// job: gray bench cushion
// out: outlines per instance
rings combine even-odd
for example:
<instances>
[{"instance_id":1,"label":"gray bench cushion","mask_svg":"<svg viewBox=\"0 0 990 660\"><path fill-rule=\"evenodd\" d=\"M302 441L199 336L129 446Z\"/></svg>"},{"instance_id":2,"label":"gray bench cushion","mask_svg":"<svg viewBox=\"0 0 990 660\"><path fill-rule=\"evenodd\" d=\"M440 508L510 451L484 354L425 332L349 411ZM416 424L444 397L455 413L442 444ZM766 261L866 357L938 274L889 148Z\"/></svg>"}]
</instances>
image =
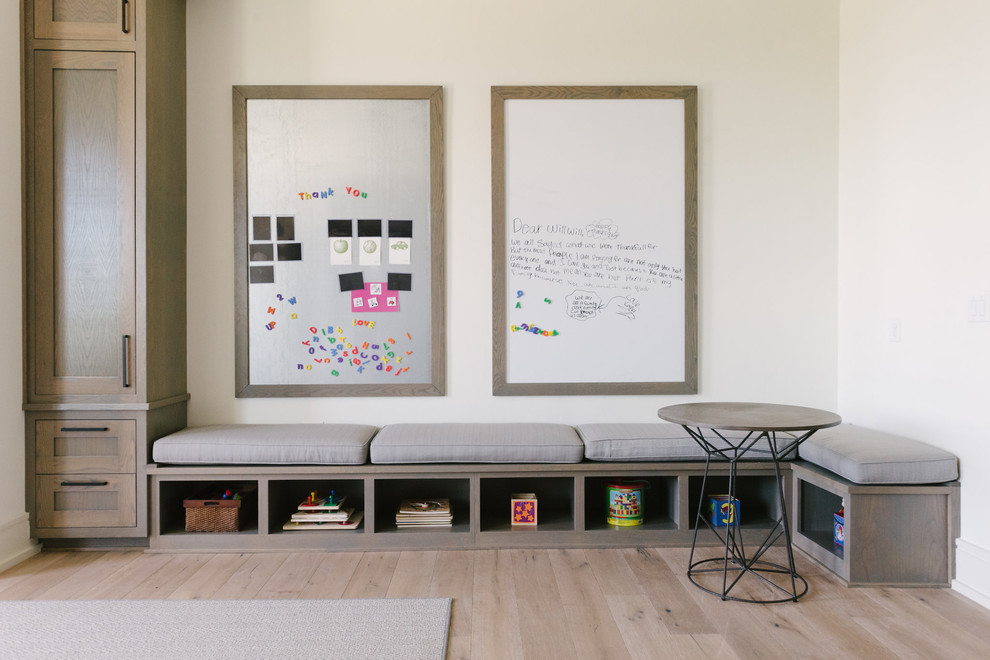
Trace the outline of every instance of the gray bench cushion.
<instances>
[{"instance_id":1,"label":"gray bench cushion","mask_svg":"<svg viewBox=\"0 0 990 660\"><path fill-rule=\"evenodd\" d=\"M951 482L958 478L958 458L949 452L913 439L848 424L819 431L799 448L801 458L833 472L852 482L862 484L919 484Z\"/></svg>"},{"instance_id":2,"label":"gray bench cushion","mask_svg":"<svg viewBox=\"0 0 990 660\"><path fill-rule=\"evenodd\" d=\"M562 424L534 423L404 423L384 426L372 443L370 453L372 463L386 464L427 463L576 463L583 459L584 445L573 428Z\"/></svg>"},{"instance_id":3,"label":"gray bench cushion","mask_svg":"<svg viewBox=\"0 0 990 660\"><path fill-rule=\"evenodd\" d=\"M188 428L157 440L153 447L153 461L160 463L185 464L315 464L338 465L362 464L367 461L370 441L378 428L368 425L344 424L274 424L242 425L238 424L196 427Z\"/></svg>"},{"instance_id":4,"label":"gray bench cushion","mask_svg":"<svg viewBox=\"0 0 990 660\"><path fill-rule=\"evenodd\" d=\"M598 461L670 461L705 460L706 454L698 444L680 425L669 423L597 423L580 425L576 427L585 445L586 459ZM734 440L745 438L746 433L737 431L721 431L724 437ZM770 457L764 451L744 455L743 459L766 460ZM790 439L789 434L777 433L779 448ZM768 442L762 438L754 447L758 449L768 449ZM718 447L717 437L705 431L705 438L711 437L713 444ZM786 458L795 458L793 452Z\"/></svg>"}]
</instances>

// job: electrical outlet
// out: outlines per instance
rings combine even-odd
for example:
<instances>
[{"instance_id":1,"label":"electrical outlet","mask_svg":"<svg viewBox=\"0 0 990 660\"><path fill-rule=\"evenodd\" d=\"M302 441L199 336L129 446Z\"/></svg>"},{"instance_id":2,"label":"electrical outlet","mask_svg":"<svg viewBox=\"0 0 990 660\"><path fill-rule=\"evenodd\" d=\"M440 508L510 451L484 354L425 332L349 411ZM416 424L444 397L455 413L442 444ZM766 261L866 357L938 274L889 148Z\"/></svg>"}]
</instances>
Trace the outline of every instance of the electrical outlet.
<instances>
[{"instance_id":1,"label":"electrical outlet","mask_svg":"<svg viewBox=\"0 0 990 660\"><path fill-rule=\"evenodd\" d=\"M889 319L888 328L888 341L893 342L901 342L901 323L900 319L895 319Z\"/></svg>"},{"instance_id":2,"label":"electrical outlet","mask_svg":"<svg viewBox=\"0 0 990 660\"><path fill-rule=\"evenodd\" d=\"M968 304L967 319L969 323L977 323L990 322L990 296L987 294L977 294L969 297Z\"/></svg>"}]
</instances>

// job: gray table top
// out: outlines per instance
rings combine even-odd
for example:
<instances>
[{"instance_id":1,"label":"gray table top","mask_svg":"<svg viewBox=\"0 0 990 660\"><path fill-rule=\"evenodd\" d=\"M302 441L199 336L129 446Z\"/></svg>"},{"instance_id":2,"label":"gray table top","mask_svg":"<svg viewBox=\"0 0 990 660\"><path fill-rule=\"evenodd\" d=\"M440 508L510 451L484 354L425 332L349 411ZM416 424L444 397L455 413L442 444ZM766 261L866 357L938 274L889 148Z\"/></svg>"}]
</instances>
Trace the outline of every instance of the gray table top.
<instances>
[{"instance_id":1,"label":"gray table top","mask_svg":"<svg viewBox=\"0 0 990 660\"><path fill-rule=\"evenodd\" d=\"M754 431L790 431L815 430L838 425L841 421L841 417L834 413L820 409L778 404L731 402L701 402L669 406L660 409L657 414L661 419L686 426L725 430Z\"/></svg>"}]
</instances>

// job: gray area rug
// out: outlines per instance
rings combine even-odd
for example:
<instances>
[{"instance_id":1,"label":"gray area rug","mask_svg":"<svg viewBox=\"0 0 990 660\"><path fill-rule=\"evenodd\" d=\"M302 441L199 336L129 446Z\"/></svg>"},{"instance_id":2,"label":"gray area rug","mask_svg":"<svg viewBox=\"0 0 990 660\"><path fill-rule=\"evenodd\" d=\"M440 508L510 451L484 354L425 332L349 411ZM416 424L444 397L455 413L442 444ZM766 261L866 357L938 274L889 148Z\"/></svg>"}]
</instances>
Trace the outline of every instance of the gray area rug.
<instances>
[{"instance_id":1,"label":"gray area rug","mask_svg":"<svg viewBox=\"0 0 990 660\"><path fill-rule=\"evenodd\" d=\"M124 658L139 660L153 658L191 660L277 658L293 659L366 659L441 660L445 657L452 601L446 598L414 599L165 601L0 601L0 657L21 659L48 658L70 658L77 660Z\"/></svg>"}]
</instances>

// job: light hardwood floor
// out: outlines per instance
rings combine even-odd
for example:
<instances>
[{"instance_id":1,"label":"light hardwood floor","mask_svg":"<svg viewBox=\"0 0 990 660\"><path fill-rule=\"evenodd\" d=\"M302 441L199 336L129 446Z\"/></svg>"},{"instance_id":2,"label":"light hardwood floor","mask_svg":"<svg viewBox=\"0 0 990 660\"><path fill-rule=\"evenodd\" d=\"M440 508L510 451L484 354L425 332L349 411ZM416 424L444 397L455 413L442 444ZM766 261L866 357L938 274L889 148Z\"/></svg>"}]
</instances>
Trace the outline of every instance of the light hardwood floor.
<instances>
[{"instance_id":1,"label":"light hardwood floor","mask_svg":"<svg viewBox=\"0 0 990 660\"><path fill-rule=\"evenodd\" d=\"M689 555L687 549L633 548L597 550L495 550L338 553L154 554L139 552L44 552L0 574L0 599L278 599L412 597L453 597L449 659L567 658L990 658L990 612L948 589L850 589L798 552L799 571L809 579L810 592L797 603L758 605L724 602L693 587L683 573Z\"/></svg>"}]
</instances>

